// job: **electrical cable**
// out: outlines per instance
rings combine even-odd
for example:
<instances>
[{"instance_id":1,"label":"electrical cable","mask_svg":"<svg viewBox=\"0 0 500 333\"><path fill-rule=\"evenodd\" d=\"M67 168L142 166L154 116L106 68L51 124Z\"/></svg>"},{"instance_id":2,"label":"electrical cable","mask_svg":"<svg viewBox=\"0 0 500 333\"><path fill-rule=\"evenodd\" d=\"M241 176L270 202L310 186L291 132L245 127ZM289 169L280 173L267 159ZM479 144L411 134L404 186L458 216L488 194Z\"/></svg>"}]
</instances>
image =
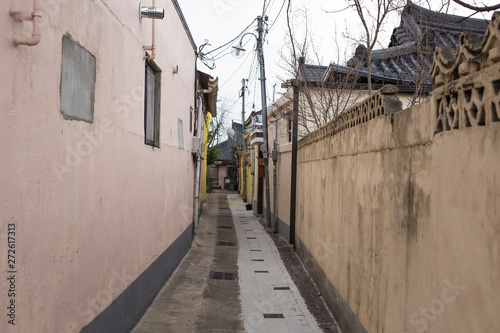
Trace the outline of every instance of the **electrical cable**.
<instances>
[{"instance_id":1,"label":"electrical cable","mask_svg":"<svg viewBox=\"0 0 500 333\"><path fill-rule=\"evenodd\" d=\"M270 31L276 22L280 15L284 7L284 6L287 2L287 0L284 0L280 9L275 19L270 26L269 25L268 31Z\"/></svg>"},{"instance_id":2,"label":"electrical cable","mask_svg":"<svg viewBox=\"0 0 500 333\"><path fill-rule=\"evenodd\" d=\"M212 53L230 44L231 44L243 35L253 24L256 20L255 18L240 34L230 41L216 48L205 53L203 54L206 55L210 54Z\"/></svg>"},{"instance_id":3,"label":"electrical cable","mask_svg":"<svg viewBox=\"0 0 500 333\"><path fill-rule=\"evenodd\" d=\"M250 52L242 62L239 67L235 70L229 78L223 83L222 84L219 88L220 89L235 75L238 71L246 62L246 61L250 55Z\"/></svg>"}]
</instances>

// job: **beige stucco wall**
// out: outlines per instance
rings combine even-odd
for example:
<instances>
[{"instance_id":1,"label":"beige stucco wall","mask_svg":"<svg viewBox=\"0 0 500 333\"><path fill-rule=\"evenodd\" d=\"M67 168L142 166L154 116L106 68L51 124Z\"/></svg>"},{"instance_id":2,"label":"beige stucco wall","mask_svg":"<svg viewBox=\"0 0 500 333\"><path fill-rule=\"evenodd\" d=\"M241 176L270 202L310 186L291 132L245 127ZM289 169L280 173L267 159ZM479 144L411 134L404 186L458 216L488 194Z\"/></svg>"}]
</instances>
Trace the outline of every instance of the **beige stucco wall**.
<instances>
[{"instance_id":1,"label":"beige stucco wall","mask_svg":"<svg viewBox=\"0 0 500 333\"><path fill-rule=\"evenodd\" d=\"M276 214L279 220L289 225L290 215L290 192L291 170L291 151L292 143L289 141L287 117L282 114L286 107L291 105L291 102L280 104L280 108L276 109L276 116L269 115L269 121L278 119L276 123L270 123L268 128L269 138L269 148L270 152L269 165L270 193L271 213L274 217L274 172L273 174L274 163L272 157L273 143L275 138L277 138L278 148L278 160L276 164L276 176L277 182L276 189L277 193L276 202ZM279 101L285 97L281 97ZM265 207L265 199L264 204Z\"/></svg>"},{"instance_id":2,"label":"beige stucco wall","mask_svg":"<svg viewBox=\"0 0 500 333\"><path fill-rule=\"evenodd\" d=\"M258 160L260 145L253 145L252 148L253 148L251 156L253 162L252 163L253 168L252 181L251 188L252 186L252 200L253 210L256 214L257 212L257 203L256 205L258 198L258 175L259 171Z\"/></svg>"},{"instance_id":3,"label":"beige stucco wall","mask_svg":"<svg viewBox=\"0 0 500 333\"><path fill-rule=\"evenodd\" d=\"M301 148L298 153L297 234L368 332L494 332L500 327L499 309L500 277L499 245L500 215L500 168L500 122L477 127L435 133L435 114L431 109L431 103L425 103L389 116L382 116L351 128L318 142Z\"/></svg>"},{"instance_id":4,"label":"beige stucco wall","mask_svg":"<svg viewBox=\"0 0 500 333\"><path fill-rule=\"evenodd\" d=\"M277 210L278 218L283 222L289 226L290 222L290 208L291 174L291 158L292 154L291 149L292 143L282 144L279 150L279 159L277 165L277 179L278 183L277 206Z\"/></svg>"},{"instance_id":5,"label":"beige stucco wall","mask_svg":"<svg viewBox=\"0 0 500 333\"><path fill-rule=\"evenodd\" d=\"M160 150L144 145L144 73L143 46L151 44L151 20L138 21L138 2L125 2L116 0L94 1L42 1L41 42L36 46L11 46L10 37L13 33L28 35L31 30L29 23L18 23L9 17L9 9L32 11L32 1L7 0L0 3L0 21L1 85L0 104L2 108L0 139L0 218L1 244L5 245L7 223L16 223L17 297L17 326L7 325L5 313L0 323L0 332L77 332L105 308L187 228L193 219L193 164L191 156L191 134L188 128L190 107L194 107L194 70L195 54L171 1L156 0L156 5L166 9L165 20L156 22L157 55L155 60L162 70ZM61 67L61 39L66 33L96 57L97 69L95 96L94 123L64 120L59 109L59 91ZM184 122L184 149L179 149L177 127L179 118ZM60 178L54 170L54 163L67 166ZM76 157L68 157L85 146L92 151ZM0 295L0 304L7 305L7 292ZM2 276L0 290L6 291L7 281ZM172 75L173 65L179 65L179 75ZM6 272L6 260L1 260L1 271ZM6 256L6 246L1 247Z\"/></svg>"}]
</instances>

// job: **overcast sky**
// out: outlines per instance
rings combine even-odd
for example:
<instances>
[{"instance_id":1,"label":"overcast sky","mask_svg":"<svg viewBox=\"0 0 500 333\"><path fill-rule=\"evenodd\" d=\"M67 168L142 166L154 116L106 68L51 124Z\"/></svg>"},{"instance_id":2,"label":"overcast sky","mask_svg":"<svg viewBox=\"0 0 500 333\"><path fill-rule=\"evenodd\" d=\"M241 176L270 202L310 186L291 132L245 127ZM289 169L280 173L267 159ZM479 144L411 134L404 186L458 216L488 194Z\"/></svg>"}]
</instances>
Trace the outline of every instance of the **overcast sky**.
<instances>
[{"instance_id":1,"label":"overcast sky","mask_svg":"<svg viewBox=\"0 0 500 333\"><path fill-rule=\"evenodd\" d=\"M211 45L202 50L206 52L222 45L238 36L257 16L262 14L264 0L178 0L197 46L203 45L206 39ZM335 12L345 7L345 0L292 0L294 14L307 8L310 28L314 37L313 43L320 49L321 65L327 65L331 62L342 62L345 57L351 58L355 43L344 38L346 32L353 37L359 37L362 30L356 13L349 11ZM249 35L244 37L243 42L247 51L243 59L236 59L230 54L222 54L215 62L216 68L211 70L199 61L198 70L219 78L219 106L228 109L228 124L233 120L241 123L241 99L239 95L242 78L249 79L248 90L246 97L246 116L253 110L261 110L260 93L260 82L258 78L258 63L255 59L255 38ZM264 51L266 69L268 106L272 104L273 96L273 86L276 85L276 100L280 97L282 78L290 78L282 68L283 64L278 53L285 48L287 43L286 32L288 28L286 21L287 0L266 0L266 14L269 18L268 22L270 29L266 39ZM399 25L399 15L395 12L387 21L380 47L386 47L393 28ZM469 16L470 12L452 4L450 13ZM293 22L299 32L304 30L304 21L296 17ZM431 0L430 3L437 8L440 0ZM313 59L308 59L308 63L318 63ZM491 14L485 13L485 17L490 18ZM473 17L482 18L481 13ZM495 1L485 1L485 3L495 3Z\"/></svg>"}]
</instances>

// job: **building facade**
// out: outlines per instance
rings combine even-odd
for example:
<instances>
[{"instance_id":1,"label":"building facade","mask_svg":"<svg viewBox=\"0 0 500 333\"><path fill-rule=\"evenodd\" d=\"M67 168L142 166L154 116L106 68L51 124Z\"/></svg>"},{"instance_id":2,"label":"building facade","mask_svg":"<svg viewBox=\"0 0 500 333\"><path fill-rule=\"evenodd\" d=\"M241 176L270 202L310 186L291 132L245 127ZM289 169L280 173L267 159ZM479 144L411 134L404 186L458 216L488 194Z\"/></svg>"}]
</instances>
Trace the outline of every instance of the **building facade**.
<instances>
[{"instance_id":1,"label":"building facade","mask_svg":"<svg viewBox=\"0 0 500 333\"><path fill-rule=\"evenodd\" d=\"M9 1L0 3L0 29L5 33L0 45L2 57L0 102L4 111L1 117L1 193L0 225L2 244L14 238L15 260L9 270L14 272L15 293L0 295L1 304L14 304L10 319L0 321L0 332L125 332L132 328L190 247L193 230L193 194L196 166L192 156L193 118L197 105L195 93L196 71L196 48L177 1L156 1L155 5L164 9L164 20L139 19L138 3L114 0L96 1L83 0ZM1 278L1 290L8 290L7 279ZM2 260L2 271L7 272L6 261Z\"/></svg>"}]
</instances>

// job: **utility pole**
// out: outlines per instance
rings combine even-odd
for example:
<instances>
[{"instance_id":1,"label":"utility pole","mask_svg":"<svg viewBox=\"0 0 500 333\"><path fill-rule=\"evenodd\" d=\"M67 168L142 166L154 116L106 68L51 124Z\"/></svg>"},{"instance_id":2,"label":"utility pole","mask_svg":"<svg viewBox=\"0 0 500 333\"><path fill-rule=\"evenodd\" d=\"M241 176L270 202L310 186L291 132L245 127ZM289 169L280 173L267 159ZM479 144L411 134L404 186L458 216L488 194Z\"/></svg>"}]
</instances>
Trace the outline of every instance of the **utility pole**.
<instances>
[{"instance_id":1,"label":"utility pole","mask_svg":"<svg viewBox=\"0 0 500 333\"><path fill-rule=\"evenodd\" d=\"M242 163L243 172L242 187L242 192L245 203L247 201L246 194L246 156L245 125L245 98L246 80L242 78L242 89L241 93L242 101L242 144L243 148Z\"/></svg>"},{"instance_id":2,"label":"utility pole","mask_svg":"<svg viewBox=\"0 0 500 333\"><path fill-rule=\"evenodd\" d=\"M263 48L264 21L262 16L257 16L258 24L258 29L257 48L259 57L260 69L261 93L261 97L263 124L263 137L264 135L263 153L265 168L265 185L266 207L266 212L267 226L271 229L270 202L269 180L268 141L267 107L266 88L266 81L264 61Z\"/></svg>"}]
</instances>

